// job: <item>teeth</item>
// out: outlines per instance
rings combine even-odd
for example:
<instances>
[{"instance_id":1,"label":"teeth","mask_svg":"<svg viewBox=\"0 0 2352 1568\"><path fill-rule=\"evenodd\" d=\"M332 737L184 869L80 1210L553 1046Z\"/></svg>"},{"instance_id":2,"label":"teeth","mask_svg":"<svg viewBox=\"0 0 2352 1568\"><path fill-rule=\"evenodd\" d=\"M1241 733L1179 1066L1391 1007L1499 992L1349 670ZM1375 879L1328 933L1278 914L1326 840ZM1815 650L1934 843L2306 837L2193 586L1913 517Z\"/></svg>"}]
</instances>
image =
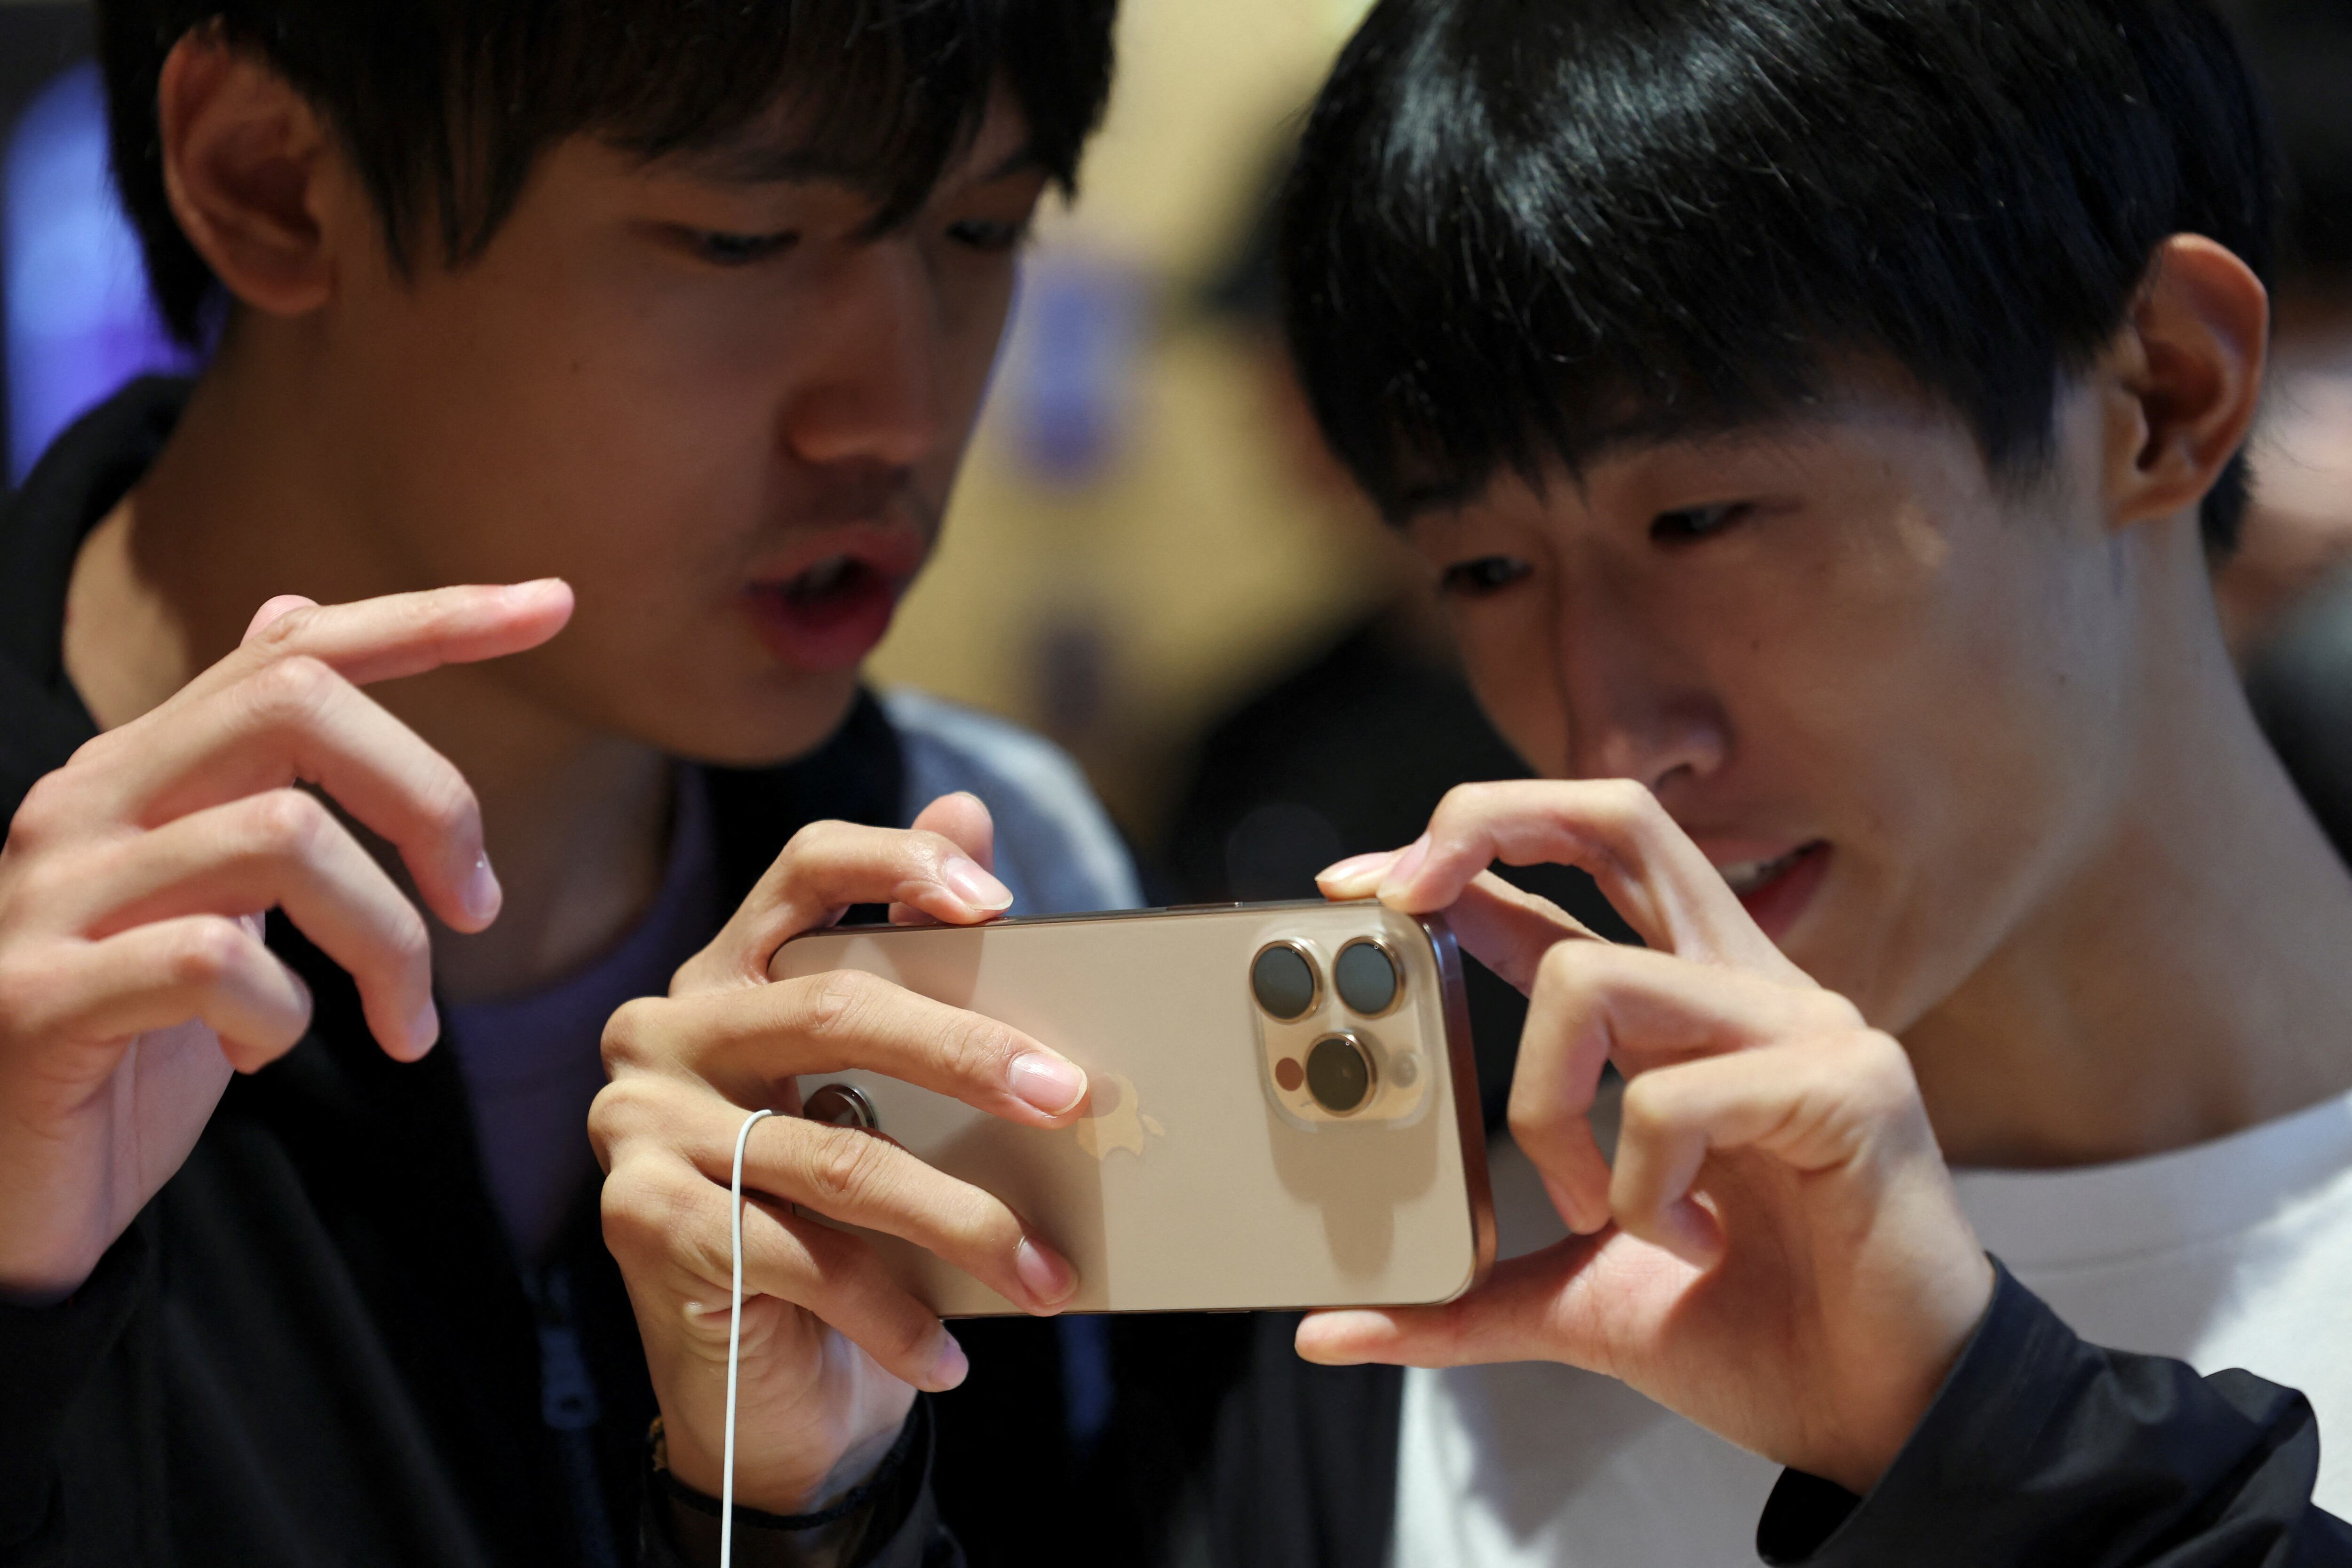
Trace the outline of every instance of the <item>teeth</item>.
<instances>
[{"instance_id":1,"label":"teeth","mask_svg":"<svg viewBox=\"0 0 2352 1568\"><path fill-rule=\"evenodd\" d=\"M855 567L856 561L848 555L838 555L822 560L796 576L787 586L787 591L795 596L814 597L828 592L840 586Z\"/></svg>"},{"instance_id":2,"label":"teeth","mask_svg":"<svg viewBox=\"0 0 2352 1568\"><path fill-rule=\"evenodd\" d=\"M1803 854L1803 848L1774 859L1742 862L1718 867L1719 872L1735 894L1743 895L1762 886L1787 871Z\"/></svg>"}]
</instances>

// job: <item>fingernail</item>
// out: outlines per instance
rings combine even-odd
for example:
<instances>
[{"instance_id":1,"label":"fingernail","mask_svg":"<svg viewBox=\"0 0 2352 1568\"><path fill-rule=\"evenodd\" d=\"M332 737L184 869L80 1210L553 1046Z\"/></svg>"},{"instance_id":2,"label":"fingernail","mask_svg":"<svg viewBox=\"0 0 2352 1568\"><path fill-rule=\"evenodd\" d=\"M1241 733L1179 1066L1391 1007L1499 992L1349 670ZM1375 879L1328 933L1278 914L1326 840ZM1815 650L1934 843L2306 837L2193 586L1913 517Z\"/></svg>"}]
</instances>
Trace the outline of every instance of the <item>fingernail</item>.
<instances>
[{"instance_id":1,"label":"fingernail","mask_svg":"<svg viewBox=\"0 0 2352 1568\"><path fill-rule=\"evenodd\" d=\"M1076 1277L1067 1262L1024 1237L1016 1253L1016 1274L1036 1300L1046 1305L1055 1305L1069 1298L1076 1290Z\"/></svg>"},{"instance_id":2,"label":"fingernail","mask_svg":"<svg viewBox=\"0 0 2352 1568\"><path fill-rule=\"evenodd\" d=\"M466 910L472 919L486 924L495 918L502 905L502 889L485 852L478 857L461 896Z\"/></svg>"},{"instance_id":3,"label":"fingernail","mask_svg":"<svg viewBox=\"0 0 2352 1568\"><path fill-rule=\"evenodd\" d=\"M1032 1051L1017 1059L1008 1070L1008 1085L1017 1097L1045 1114L1058 1117L1076 1107L1087 1091L1087 1077L1080 1068L1065 1059L1045 1053Z\"/></svg>"},{"instance_id":4,"label":"fingernail","mask_svg":"<svg viewBox=\"0 0 2352 1568\"><path fill-rule=\"evenodd\" d=\"M1399 855L1380 884L1379 896L1384 900L1402 895L1405 888L1427 859L1431 844L1430 835L1425 832Z\"/></svg>"},{"instance_id":5,"label":"fingernail","mask_svg":"<svg viewBox=\"0 0 2352 1568\"><path fill-rule=\"evenodd\" d=\"M968 1357L960 1343L951 1333L942 1329L940 1346L935 1354L929 1376L930 1391L943 1392L958 1387L965 1379L970 1370Z\"/></svg>"},{"instance_id":6,"label":"fingernail","mask_svg":"<svg viewBox=\"0 0 2352 1568\"><path fill-rule=\"evenodd\" d=\"M987 913L1000 912L1010 907L1013 900L1013 894L1000 881L975 862L967 859L952 858L940 868L940 880L952 894L973 910Z\"/></svg>"},{"instance_id":7,"label":"fingernail","mask_svg":"<svg viewBox=\"0 0 2352 1568\"><path fill-rule=\"evenodd\" d=\"M1315 879L1327 896L1344 899L1370 896L1377 888L1380 873L1399 858L1399 851L1386 851L1349 857L1319 872Z\"/></svg>"},{"instance_id":8,"label":"fingernail","mask_svg":"<svg viewBox=\"0 0 2352 1568\"><path fill-rule=\"evenodd\" d=\"M549 596L563 585L563 580L557 577L549 577L505 586L500 591L506 604L510 608L528 608Z\"/></svg>"}]
</instances>

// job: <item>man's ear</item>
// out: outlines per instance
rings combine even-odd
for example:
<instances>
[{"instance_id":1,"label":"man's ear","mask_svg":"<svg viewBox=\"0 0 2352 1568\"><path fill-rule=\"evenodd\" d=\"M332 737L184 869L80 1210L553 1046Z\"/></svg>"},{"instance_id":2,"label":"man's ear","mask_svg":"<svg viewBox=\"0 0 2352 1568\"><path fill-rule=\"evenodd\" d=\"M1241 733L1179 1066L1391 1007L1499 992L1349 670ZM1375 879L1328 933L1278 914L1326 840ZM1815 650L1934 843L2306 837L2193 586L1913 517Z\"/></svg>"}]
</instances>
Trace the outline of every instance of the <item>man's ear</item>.
<instances>
[{"instance_id":1,"label":"man's ear","mask_svg":"<svg viewBox=\"0 0 2352 1568\"><path fill-rule=\"evenodd\" d=\"M324 304L332 291L333 270L324 216L331 142L320 117L308 100L255 54L230 47L217 25L194 29L178 41L162 68L158 97L158 124L167 195L183 231L230 294L247 307L279 317L303 315Z\"/></svg>"},{"instance_id":2,"label":"man's ear","mask_svg":"<svg viewBox=\"0 0 2352 1568\"><path fill-rule=\"evenodd\" d=\"M2236 254L2203 236L2179 234L2159 246L2121 332L2106 355L2105 465L2111 515L2116 525L2175 517L2200 502L2245 441L2260 405L2269 340L2269 298L2262 282Z\"/></svg>"}]
</instances>

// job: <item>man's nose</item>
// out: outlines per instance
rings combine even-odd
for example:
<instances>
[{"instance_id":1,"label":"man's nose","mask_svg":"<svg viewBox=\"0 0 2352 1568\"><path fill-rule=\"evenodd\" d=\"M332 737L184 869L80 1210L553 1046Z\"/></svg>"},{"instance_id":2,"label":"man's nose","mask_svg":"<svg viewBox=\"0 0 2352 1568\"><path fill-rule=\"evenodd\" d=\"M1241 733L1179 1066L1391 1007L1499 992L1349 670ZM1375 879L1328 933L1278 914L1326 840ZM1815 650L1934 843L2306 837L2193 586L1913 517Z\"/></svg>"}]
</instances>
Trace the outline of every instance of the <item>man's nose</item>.
<instances>
[{"instance_id":1,"label":"man's nose","mask_svg":"<svg viewBox=\"0 0 2352 1568\"><path fill-rule=\"evenodd\" d=\"M933 455L946 433L941 394L946 343L936 291L924 260L912 244L886 237L845 254L815 308L808 312L807 358L784 411L784 436L796 455L812 464L869 461L905 468Z\"/></svg>"},{"instance_id":2,"label":"man's nose","mask_svg":"<svg viewBox=\"0 0 2352 1568\"><path fill-rule=\"evenodd\" d=\"M1727 757L1728 733L1719 705L1711 692L1662 642L1644 636L1623 614L1604 612L1569 614L1559 653L1571 777L1636 779L1661 794L1677 781L1702 779L1720 770Z\"/></svg>"}]
</instances>

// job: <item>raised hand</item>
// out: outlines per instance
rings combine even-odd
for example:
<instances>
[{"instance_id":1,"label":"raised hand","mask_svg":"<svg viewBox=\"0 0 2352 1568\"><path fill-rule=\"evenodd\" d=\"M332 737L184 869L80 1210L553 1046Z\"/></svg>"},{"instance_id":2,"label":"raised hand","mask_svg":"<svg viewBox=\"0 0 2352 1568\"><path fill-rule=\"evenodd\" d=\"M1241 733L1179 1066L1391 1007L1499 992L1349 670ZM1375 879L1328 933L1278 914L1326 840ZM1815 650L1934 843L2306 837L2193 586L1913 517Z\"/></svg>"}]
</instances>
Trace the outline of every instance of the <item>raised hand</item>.
<instances>
[{"instance_id":1,"label":"raised hand","mask_svg":"<svg viewBox=\"0 0 2352 1568\"><path fill-rule=\"evenodd\" d=\"M1086 1100L1086 1078L1074 1064L1009 1027L850 971L772 983L768 963L788 937L831 924L851 904L890 904L896 917L973 925L1003 913L1012 897L987 870L992 828L984 806L970 796L947 796L903 832L824 821L798 832L725 930L677 976L668 998L634 1002L614 1016L604 1042L613 1082L595 1102L590 1129L608 1176L603 1200L606 1240L622 1266L648 1353L673 1474L709 1496L719 1493L730 1278L730 1176L736 1134L751 1109L784 1112L751 1130L745 1158L744 1281L735 1494L741 1504L789 1514L821 1506L870 1471L903 1423L917 1391L953 1388L965 1375L963 1353L936 1316L891 1281L864 1241L806 1217L814 1213L918 1242L1034 1312L1048 1312L1077 1288L1069 1265L997 1198L934 1169L883 1136L799 1119L798 1074L877 1070L1032 1127L1065 1126Z\"/></svg>"},{"instance_id":2,"label":"raised hand","mask_svg":"<svg viewBox=\"0 0 2352 1568\"><path fill-rule=\"evenodd\" d=\"M1644 789L1628 782L1530 782L1465 787L1446 798L1424 839L1406 851L1345 862L1324 874L1329 896L1372 896L1411 914L1444 909L1466 946L1531 998L1510 1103L1510 1127L1575 1236L1548 1250L1503 1263L1479 1291L1442 1308L1313 1314L1300 1327L1297 1348L1308 1360L1433 1365L1549 1358L1612 1375L1745 1448L1865 1491L1916 1424L1991 1298L1992 1271L1958 1204L1902 1048L1798 970L1764 936L1715 870ZM1572 864L1590 872L1650 948L1616 947L1486 871L1494 861ZM1614 1169L1603 1160L1589 1122L1603 1063L1612 1060L1627 1078Z\"/></svg>"},{"instance_id":3,"label":"raised hand","mask_svg":"<svg viewBox=\"0 0 2352 1568\"><path fill-rule=\"evenodd\" d=\"M154 710L89 742L27 794L0 850L0 1295L35 1302L70 1292L188 1155L234 1071L257 1070L291 1048L308 1029L311 1001L301 981L261 943L259 915L276 906L355 978L375 1038L402 1061L422 1055L436 1039L426 930L416 908L308 784L397 849L420 897L447 925L470 933L488 925L500 904L473 793L456 768L359 689L367 684L521 651L552 637L572 613L570 589L548 580L512 587L461 587L325 608L290 596L265 604L240 647Z\"/></svg>"}]
</instances>

